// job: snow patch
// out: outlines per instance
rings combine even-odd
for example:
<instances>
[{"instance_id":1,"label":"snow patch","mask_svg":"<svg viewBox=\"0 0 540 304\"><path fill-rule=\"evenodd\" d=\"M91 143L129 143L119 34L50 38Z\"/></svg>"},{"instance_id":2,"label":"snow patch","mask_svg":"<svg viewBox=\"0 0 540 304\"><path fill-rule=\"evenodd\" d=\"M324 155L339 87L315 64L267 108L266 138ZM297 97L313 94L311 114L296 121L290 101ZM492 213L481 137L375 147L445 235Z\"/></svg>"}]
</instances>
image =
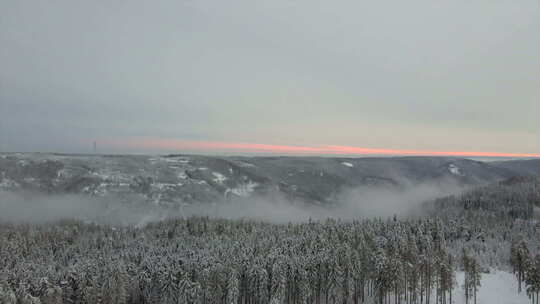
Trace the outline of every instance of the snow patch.
<instances>
[{"instance_id":1,"label":"snow patch","mask_svg":"<svg viewBox=\"0 0 540 304\"><path fill-rule=\"evenodd\" d=\"M181 158L163 158L164 161L170 163L180 163L184 164L189 163L189 159Z\"/></svg>"},{"instance_id":2,"label":"snow patch","mask_svg":"<svg viewBox=\"0 0 540 304\"><path fill-rule=\"evenodd\" d=\"M255 189L259 184L255 182L249 181L247 182L249 183L239 185L238 187L231 189L227 189L224 194L226 197L229 192L239 196L246 197L248 197Z\"/></svg>"},{"instance_id":3,"label":"snow patch","mask_svg":"<svg viewBox=\"0 0 540 304\"><path fill-rule=\"evenodd\" d=\"M463 174L460 169L460 168L453 164L449 164L448 167L449 172L455 175L462 176L463 176Z\"/></svg>"},{"instance_id":4,"label":"snow patch","mask_svg":"<svg viewBox=\"0 0 540 304\"><path fill-rule=\"evenodd\" d=\"M508 272L493 270L489 273L482 273L481 284L477 293L477 304L524 304L531 303L525 291L518 294L517 290L518 286L515 276ZM452 292L452 304L466 304L465 297L463 288L464 274L461 270L456 273L456 283L457 283ZM392 296L388 304L396 304ZM434 290L432 290L431 296L434 300L436 295ZM474 303L474 299L472 297L468 300L470 304ZM374 299L370 297L367 297L374 302L367 301L367 303L375 303Z\"/></svg>"},{"instance_id":5,"label":"snow patch","mask_svg":"<svg viewBox=\"0 0 540 304\"><path fill-rule=\"evenodd\" d=\"M350 168L354 167L354 165L352 163L348 162L342 162L341 164L347 167L351 167Z\"/></svg>"},{"instance_id":6,"label":"snow patch","mask_svg":"<svg viewBox=\"0 0 540 304\"><path fill-rule=\"evenodd\" d=\"M255 165L248 162L242 161L240 162L238 162L238 166L243 167L256 167Z\"/></svg>"},{"instance_id":7,"label":"snow patch","mask_svg":"<svg viewBox=\"0 0 540 304\"><path fill-rule=\"evenodd\" d=\"M220 184L224 184L222 183L227 180L227 177L222 174L218 172L212 172L212 174L215 178L214 177L213 181Z\"/></svg>"},{"instance_id":8,"label":"snow patch","mask_svg":"<svg viewBox=\"0 0 540 304\"><path fill-rule=\"evenodd\" d=\"M65 169L61 169L57 171L57 178L61 178L68 177L69 175L69 171Z\"/></svg>"},{"instance_id":9,"label":"snow patch","mask_svg":"<svg viewBox=\"0 0 540 304\"><path fill-rule=\"evenodd\" d=\"M0 183L0 189L9 189L7 190L14 188L19 188L20 186L20 184L15 181L8 178L3 178Z\"/></svg>"},{"instance_id":10,"label":"snow patch","mask_svg":"<svg viewBox=\"0 0 540 304\"><path fill-rule=\"evenodd\" d=\"M531 303L524 291L518 294L518 285L515 276L508 272L491 270L491 273L482 273L481 286L477 294L477 304L520 304ZM465 303L464 292L462 288L464 277L463 272L456 272L456 278L459 288L456 290L455 303ZM470 301L471 304L474 301Z\"/></svg>"},{"instance_id":11,"label":"snow patch","mask_svg":"<svg viewBox=\"0 0 540 304\"><path fill-rule=\"evenodd\" d=\"M33 183L37 180L35 178L31 177L27 177L23 178L24 182L29 183Z\"/></svg>"},{"instance_id":12,"label":"snow patch","mask_svg":"<svg viewBox=\"0 0 540 304\"><path fill-rule=\"evenodd\" d=\"M167 183L155 183L150 186L153 188L155 188L159 190L168 189L173 188L177 186L177 184Z\"/></svg>"}]
</instances>

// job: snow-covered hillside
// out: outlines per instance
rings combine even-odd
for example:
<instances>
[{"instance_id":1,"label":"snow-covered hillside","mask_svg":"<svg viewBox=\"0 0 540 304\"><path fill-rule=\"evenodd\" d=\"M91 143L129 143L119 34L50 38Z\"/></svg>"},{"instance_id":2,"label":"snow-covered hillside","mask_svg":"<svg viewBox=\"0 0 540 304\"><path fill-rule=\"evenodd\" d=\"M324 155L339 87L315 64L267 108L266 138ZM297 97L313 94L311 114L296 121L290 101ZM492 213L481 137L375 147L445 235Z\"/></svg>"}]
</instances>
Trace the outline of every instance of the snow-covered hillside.
<instances>
[{"instance_id":1,"label":"snow-covered hillside","mask_svg":"<svg viewBox=\"0 0 540 304\"><path fill-rule=\"evenodd\" d=\"M343 190L363 186L371 186L396 189L401 187L424 183L437 184L450 183L456 185L475 185L500 180L515 175L511 170L492 166L487 163L463 159L436 157L354 158L282 157L215 157L195 155L146 156L142 155L66 155L35 153L12 153L0 155L0 190L28 190L49 193L72 193L103 197L111 195L120 197L135 196L152 203L178 206L199 202L216 202L224 199L274 193L291 200L320 205L332 204Z\"/></svg>"}]
</instances>

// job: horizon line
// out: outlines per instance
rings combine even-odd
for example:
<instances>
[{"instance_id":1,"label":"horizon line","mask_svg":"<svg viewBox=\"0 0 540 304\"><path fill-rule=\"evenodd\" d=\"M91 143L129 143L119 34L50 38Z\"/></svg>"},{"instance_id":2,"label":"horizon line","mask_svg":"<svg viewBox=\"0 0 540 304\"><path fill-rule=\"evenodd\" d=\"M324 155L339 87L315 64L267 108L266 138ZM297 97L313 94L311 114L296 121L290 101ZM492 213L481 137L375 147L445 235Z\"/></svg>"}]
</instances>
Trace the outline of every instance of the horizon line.
<instances>
[{"instance_id":1,"label":"horizon line","mask_svg":"<svg viewBox=\"0 0 540 304\"><path fill-rule=\"evenodd\" d=\"M313 156L320 155L344 155L371 156L375 155L386 156L438 156L461 157L496 157L519 158L540 158L540 153L485 152L483 151L442 151L426 150L404 149L370 148L339 145L302 146L294 145L280 145L253 143L237 142L209 141L191 141L172 139L150 138L135 138L127 139L98 139L97 142L103 144L107 147L137 149L171 151L186 152L184 151L199 152L244 153L260 153L280 155L309 155ZM96 141L95 139L89 142Z\"/></svg>"}]
</instances>

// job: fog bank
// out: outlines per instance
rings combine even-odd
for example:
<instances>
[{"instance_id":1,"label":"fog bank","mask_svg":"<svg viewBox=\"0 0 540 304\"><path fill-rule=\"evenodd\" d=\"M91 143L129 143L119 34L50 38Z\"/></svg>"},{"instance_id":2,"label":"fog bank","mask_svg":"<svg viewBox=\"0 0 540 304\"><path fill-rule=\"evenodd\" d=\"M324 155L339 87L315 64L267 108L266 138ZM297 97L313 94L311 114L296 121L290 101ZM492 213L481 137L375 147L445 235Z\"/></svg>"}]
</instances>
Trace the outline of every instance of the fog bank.
<instances>
[{"instance_id":1,"label":"fog bank","mask_svg":"<svg viewBox=\"0 0 540 304\"><path fill-rule=\"evenodd\" d=\"M147 223L174 217L205 216L230 219L245 218L279 223L336 218L347 220L362 218L397 216L410 216L418 213L420 204L425 201L456 193L464 189L455 184L447 183L445 184L423 184L401 188L375 187L363 187L345 190L338 195L336 204L329 206L323 206L288 200L279 195L267 196L255 196L247 198L238 198L210 203L203 203L170 207L155 205L138 196L130 198L100 197L93 197L77 195L52 195L5 192L0 192L0 220L12 222L29 222L40 223L64 219L74 219L114 225L143 225Z\"/></svg>"}]
</instances>

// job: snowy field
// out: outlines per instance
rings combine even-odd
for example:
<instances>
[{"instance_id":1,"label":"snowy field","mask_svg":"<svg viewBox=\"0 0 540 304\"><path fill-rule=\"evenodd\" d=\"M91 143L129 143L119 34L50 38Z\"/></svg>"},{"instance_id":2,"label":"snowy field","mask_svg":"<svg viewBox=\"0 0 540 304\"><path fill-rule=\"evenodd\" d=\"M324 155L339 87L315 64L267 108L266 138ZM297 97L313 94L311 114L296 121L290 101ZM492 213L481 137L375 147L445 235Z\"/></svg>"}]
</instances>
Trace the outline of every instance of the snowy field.
<instances>
[{"instance_id":1,"label":"snowy field","mask_svg":"<svg viewBox=\"0 0 540 304\"><path fill-rule=\"evenodd\" d=\"M524 290L518 294L517 291L518 286L517 281L514 275L508 272L492 270L490 274L482 273L481 286L477 294L477 304L527 304L531 302ZM462 287L464 278L464 273L460 271L456 273L457 287L453 290L452 299L452 304L466 304L465 300L464 291ZM474 299L471 297L469 304L474 304ZM391 297L390 304L394 304L393 298ZM432 299L435 299L435 293L432 294ZM376 303L374 299L372 303Z\"/></svg>"},{"instance_id":2,"label":"snowy field","mask_svg":"<svg viewBox=\"0 0 540 304\"><path fill-rule=\"evenodd\" d=\"M477 295L477 304L521 304L530 303L530 301L524 290L519 295L517 292L517 280L513 274L507 272L491 270L493 271L488 274L482 274L481 286ZM457 272L456 278L459 285L455 295L454 303L459 304L465 303L464 292L462 288L464 276L463 272Z\"/></svg>"}]
</instances>

